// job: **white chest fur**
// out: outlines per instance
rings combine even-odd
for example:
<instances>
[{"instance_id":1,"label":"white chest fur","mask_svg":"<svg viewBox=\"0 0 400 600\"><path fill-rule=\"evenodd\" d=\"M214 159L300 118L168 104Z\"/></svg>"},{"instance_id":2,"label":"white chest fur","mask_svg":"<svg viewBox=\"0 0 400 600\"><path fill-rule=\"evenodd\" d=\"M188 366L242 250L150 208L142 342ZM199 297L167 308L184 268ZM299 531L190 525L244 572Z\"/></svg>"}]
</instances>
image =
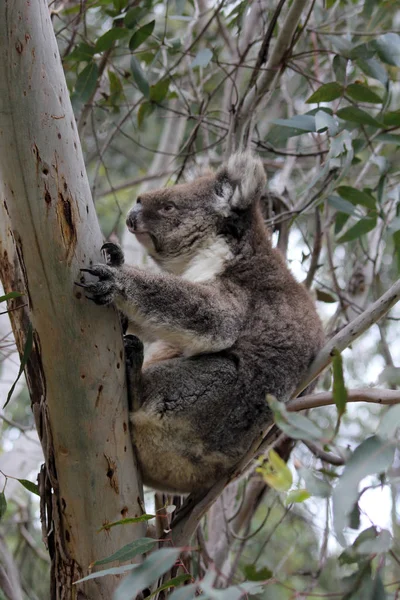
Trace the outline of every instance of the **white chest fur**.
<instances>
[{"instance_id":1,"label":"white chest fur","mask_svg":"<svg viewBox=\"0 0 400 600\"><path fill-rule=\"evenodd\" d=\"M204 248L200 249L198 253L193 257L182 274L182 278L190 282L199 283L209 281L213 279L222 272L227 261L231 260L233 256L229 247L225 240L218 236L210 245Z\"/></svg>"}]
</instances>

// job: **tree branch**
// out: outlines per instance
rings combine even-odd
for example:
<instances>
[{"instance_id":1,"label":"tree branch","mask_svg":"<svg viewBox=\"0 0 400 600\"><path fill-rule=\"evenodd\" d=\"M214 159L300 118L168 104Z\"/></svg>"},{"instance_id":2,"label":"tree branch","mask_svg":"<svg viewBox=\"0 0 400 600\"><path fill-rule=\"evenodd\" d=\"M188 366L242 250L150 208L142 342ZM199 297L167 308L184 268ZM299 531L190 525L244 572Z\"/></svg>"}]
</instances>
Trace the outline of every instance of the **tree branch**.
<instances>
[{"instance_id":1,"label":"tree branch","mask_svg":"<svg viewBox=\"0 0 400 600\"><path fill-rule=\"evenodd\" d=\"M266 95L270 90L280 70L291 42L292 38L302 14L309 0L294 0L281 27L279 34L276 40L272 51L268 59L265 70L247 96L243 99L241 108L238 112L238 117L241 121L241 125L239 135L239 139L243 139L243 134L256 110L263 102Z\"/></svg>"},{"instance_id":2,"label":"tree branch","mask_svg":"<svg viewBox=\"0 0 400 600\"><path fill-rule=\"evenodd\" d=\"M363 389L348 390L348 402L361 402L376 403L384 405L391 405L400 403L400 390L380 389L374 389L367 388ZM294 412L336 404L333 398L332 392L321 392L321 393L306 395L290 400L287 405L287 411Z\"/></svg>"}]
</instances>

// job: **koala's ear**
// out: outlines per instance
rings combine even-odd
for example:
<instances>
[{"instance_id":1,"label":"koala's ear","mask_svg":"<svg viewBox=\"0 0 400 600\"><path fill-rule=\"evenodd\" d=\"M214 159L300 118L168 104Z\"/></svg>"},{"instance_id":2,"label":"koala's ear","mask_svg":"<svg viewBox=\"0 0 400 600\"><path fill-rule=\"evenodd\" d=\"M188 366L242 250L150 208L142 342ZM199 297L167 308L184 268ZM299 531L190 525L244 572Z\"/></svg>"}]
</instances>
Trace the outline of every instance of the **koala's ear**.
<instances>
[{"instance_id":1,"label":"koala's ear","mask_svg":"<svg viewBox=\"0 0 400 600\"><path fill-rule=\"evenodd\" d=\"M249 207L252 203L258 199L262 192L266 182L266 177L261 160L253 155L249 152L236 153L231 156L226 164L222 165L216 174L215 189L218 205L222 208L243 210Z\"/></svg>"}]
</instances>

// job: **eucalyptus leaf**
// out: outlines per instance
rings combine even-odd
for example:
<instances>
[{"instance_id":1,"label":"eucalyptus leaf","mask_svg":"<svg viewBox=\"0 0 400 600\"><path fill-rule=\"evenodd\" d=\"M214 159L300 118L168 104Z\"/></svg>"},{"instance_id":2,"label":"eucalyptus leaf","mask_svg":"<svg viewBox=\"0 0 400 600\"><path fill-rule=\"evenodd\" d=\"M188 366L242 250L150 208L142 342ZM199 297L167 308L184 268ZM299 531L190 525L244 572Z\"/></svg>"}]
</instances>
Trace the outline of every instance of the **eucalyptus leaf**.
<instances>
[{"instance_id":1,"label":"eucalyptus leaf","mask_svg":"<svg viewBox=\"0 0 400 600\"><path fill-rule=\"evenodd\" d=\"M254 564L249 564L244 566L243 570L245 576L247 580L259 582L260 581L266 581L273 577L273 573L270 569L266 567L262 567L261 569L257 569Z\"/></svg>"},{"instance_id":2,"label":"eucalyptus leaf","mask_svg":"<svg viewBox=\"0 0 400 600\"><path fill-rule=\"evenodd\" d=\"M332 489L331 485L327 482L318 477L313 471L304 467L300 467L298 470L299 474L303 479L305 483L307 489L313 497L314 496L324 498L329 498L332 493Z\"/></svg>"},{"instance_id":3,"label":"eucalyptus leaf","mask_svg":"<svg viewBox=\"0 0 400 600\"><path fill-rule=\"evenodd\" d=\"M367 192L359 190L350 186L338 186L337 191L341 197L347 200L351 203L356 205L358 204L366 207L370 209L375 209L375 199Z\"/></svg>"},{"instance_id":4,"label":"eucalyptus leaf","mask_svg":"<svg viewBox=\"0 0 400 600\"><path fill-rule=\"evenodd\" d=\"M348 106L338 110L336 114L339 118L343 120L360 124L372 126L376 128L380 128L381 126L379 122L367 112L357 107L352 106Z\"/></svg>"},{"instance_id":5,"label":"eucalyptus leaf","mask_svg":"<svg viewBox=\"0 0 400 600\"><path fill-rule=\"evenodd\" d=\"M274 124L279 126L291 128L295 130L299 130L305 132L316 132L315 116L307 115L297 115L289 119L277 119L273 121Z\"/></svg>"},{"instance_id":6,"label":"eucalyptus leaf","mask_svg":"<svg viewBox=\"0 0 400 600\"><path fill-rule=\"evenodd\" d=\"M311 103L328 102L334 100L338 98L343 94L344 90L343 86L336 82L331 82L323 85L316 90L306 101L306 103Z\"/></svg>"},{"instance_id":7,"label":"eucalyptus leaf","mask_svg":"<svg viewBox=\"0 0 400 600\"><path fill-rule=\"evenodd\" d=\"M101 565L106 564L110 562L116 561L123 562L130 560L135 557L146 553L150 551L157 543L157 541L151 538L140 538L124 546L114 553L106 558L99 560L94 562L93 565Z\"/></svg>"},{"instance_id":8,"label":"eucalyptus leaf","mask_svg":"<svg viewBox=\"0 0 400 600\"><path fill-rule=\"evenodd\" d=\"M148 598L151 598L158 594L159 592L164 590L169 589L176 587L189 580L193 578L192 577L189 573L184 573L182 574L177 576L167 581L160 586L149 595Z\"/></svg>"},{"instance_id":9,"label":"eucalyptus leaf","mask_svg":"<svg viewBox=\"0 0 400 600\"><path fill-rule=\"evenodd\" d=\"M356 224L348 229L337 241L339 243L343 243L355 240L362 236L371 231L375 228L377 221L376 216L372 218L363 218L359 220Z\"/></svg>"},{"instance_id":10,"label":"eucalyptus leaf","mask_svg":"<svg viewBox=\"0 0 400 600\"><path fill-rule=\"evenodd\" d=\"M360 83L353 83L348 85L346 89L346 93L352 98L357 101L371 103L382 103L382 99L372 90L367 86Z\"/></svg>"},{"instance_id":11,"label":"eucalyptus leaf","mask_svg":"<svg viewBox=\"0 0 400 600\"><path fill-rule=\"evenodd\" d=\"M98 78L98 66L94 61L90 63L82 70L78 76L75 87L75 96L77 100L81 103L85 103L89 100L96 89Z\"/></svg>"},{"instance_id":12,"label":"eucalyptus leaf","mask_svg":"<svg viewBox=\"0 0 400 600\"><path fill-rule=\"evenodd\" d=\"M148 514L139 515L141 516L122 519L114 522L108 523L100 528L99 531L107 530L115 526L121 525L134 524L139 523L146 522L156 517L154 516L156 515Z\"/></svg>"},{"instance_id":13,"label":"eucalyptus leaf","mask_svg":"<svg viewBox=\"0 0 400 600\"><path fill-rule=\"evenodd\" d=\"M154 552L147 557L143 563L137 566L133 573L129 574L120 584L114 594L113 600L134 600L138 594L145 588L150 586L157 581L160 576L173 567L181 552L181 548L163 548Z\"/></svg>"},{"instance_id":14,"label":"eucalyptus leaf","mask_svg":"<svg viewBox=\"0 0 400 600\"><path fill-rule=\"evenodd\" d=\"M78 580L73 582L75 584L109 575L120 575L138 568L139 565L133 564L123 565L118 567L114 567L92 573Z\"/></svg>"},{"instance_id":15,"label":"eucalyptus leaf","mask_svg":"<svg viewBox=\"0 0 400 600\"><path fill-rule=\"evenodd\" d=\"M267 400L270 407L273 412L275 421L280 429L289 436L295 439L300 439L314 441L324 439L324 434L322 430L309 419L303 415L292 412L288 412L284 404L278 401L271 396L267 396Z\"/></svg>"},{"instance_id":16,"label":"eucalyptus leaf","mask_svg":"<svg viewBox=\"0 0 400 600\"><path fill-rule=\"evenodd\" d=\"M117 41L126 37L127 33L127 29L115 27L105 33L96 41L95 48L95 52L102 52L110 49L115 43Z\"/></svg>"},{"instance_id":17,"label":"eucalyptus leaf","mask_svg":"<svg viewBox=\"0 0 400 600\"><path fill-rule=\"evenodd\" d=\"M4 295L0 296L0 303L3 302L20 297L24 296L23 295L22 293L18 292L14 291L16 292L10 292Z\"/></svg>"},{"instance_id":18,"label":"eucalyptus leaf","mask_svg":"<svg viewBox=\"0 0 400 600\"><path fill-rule=\"evenodd\" d=\"M0 522L7 509L7 503L4 491L1 491L0 494Z\"/></svg>"},{"instance_id":19,"label":"eucalyptus leaf","mask_svg":"<svg viewBox=\"0 0 400 600\"><path fill-rule=\"evenodd\" d=\"M285 499L285 503L287 506L293 503L301 503L311 497L311 494L308 490L304 489L296 489L298 490L293 490L288 493Z\"/></svg>"},{"instance_id":20,"label":"eucalyptus leaf","mask_svg":"<svg viewBox=\"0 0 400 600\"><path fill-rule=\"evenodd\" d=\"M190 584L179 589L174 590L169 596L167 600L193 600L198 598L196 592L199 586L195 583L196 584Z\"/></svg>"},{"instance_id":21,"label":"eucalyptus leaf","mask_svg":"<svg viewBox=\"0 0 400 600\"><path fill-rule=\"evenodd\" d=\"M153 32L155 24L155 20L153 20L139 28L138 30L134 32L129 42L129 47L132 52L137 49Z\"/></svg>"},{"instance_id":22,"label":"eucalyptus leaf","mask_svg":"<svg viewBox=\"0 0 400 600\"><path fill-rule=\"evenodd\" d=\"M150 95L150 90L148 82L142 69L140 63L135 56L131 56L131 68L133 75L135 81L139 89L147 99Z\"/></svg>"},{"instance_id":23,"label":"eucalyptus leaf","mask_svg":"<svg viewBox=\"0 0 400 600\"><path fill-rule=\"evenodd\" d=\"M387 33L374 40L373 44L380 59L384 62L388 64L393 66L400 67L400 36L395 33Z\"/></svg>"},{"instance_id":24,"label":"eucalyptus leaf","mask_svg":"<svg viewBox=\"0 0 400 600\"><path fill-rule=\"evenodd\" d=\"M38 485L28 480L24 479L17 479L22 486L26 489L32 493L33 493L38 496L40 496L39 489Z\"/></svg>"},{"instance_id":25,"label":"eucalyptus leaf","mask_svg":"<svg viewBox=\"0 0 400 600\"><path fill-rule=\"evenodd\" d=\"M393 463L395 449L395 445L376 436L372 436L363 441L355 450L348 460L343 472L332 494L333 504L333 509L334 527L339 543L345 546L345 540L343 532L348 523L348 518L352 509L358 498L358 488L361 481L366 477L370 475L379 474L386 471Z\"/></svg>"},{"instance_id":26,"label":"eucalyptus leaf","mask_svg":"<svg viewBox=\"0 0 400 600\"><path fill-rule=\"evenodd\" d=\"M389 408L384 414L377 430L377 434L384 439L394 439L396 433L400 426L400 404Z\"/></svg>"},{"instance_id":27,"label":"eucalyptus leaf","mask_svg":"<svg viewBox=\"0 0 400 600\"><path fill-rule=\"evenodd\" d=\"M11 398L17 383L23 372L32 351L33 345L33 330L32 325L33 324L29 323L26 339L24 350L21 360L20 368L16 378L8 393L6 401L3 406L3 410L7 406Z\"/></svg>"},{"instance_id":28,"label":"eucalyptus leaf","mask_svg":"<svg viewBox=\"0 0 400 600\"><path fill-rule=\"evenodd\" d=\"M345 199L338 196L330 195L327 200L329 205L333 206L337 210L346 214L351 215L355 213L356 209L352 203Z\"/></svg>"},{"instance_id":29,"label":"eucalyptus leaf","mask_svg":"<svg viewBox=\"0 0 400 600\"><path fill-rule=\"evenodd\" d=\"M333 385L332 392L334 401L338 412L339 418L345 413L348 395L344 380L342 358L340 351L334 348L331 353L332 357Z\"/></svg>"}]
</instances>

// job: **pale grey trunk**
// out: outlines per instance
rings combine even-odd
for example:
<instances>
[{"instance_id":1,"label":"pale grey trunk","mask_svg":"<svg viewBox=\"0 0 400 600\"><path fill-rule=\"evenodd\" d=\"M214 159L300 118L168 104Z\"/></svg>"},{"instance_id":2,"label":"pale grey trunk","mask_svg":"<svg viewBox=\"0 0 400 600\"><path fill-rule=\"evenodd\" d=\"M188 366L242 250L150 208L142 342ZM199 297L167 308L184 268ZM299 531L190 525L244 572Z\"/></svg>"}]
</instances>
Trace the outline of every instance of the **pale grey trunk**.
<instances>
[{"instance_id":1,"label":"pale grey trunk","mask_svg":"<svg viewBox=\"0 0 400 600\"><path fill-rule=\"evenodd\" d=\"M126 517L140 514L140 493L129 434L123 349L118 317L114 309L97 307L88 301L74 284L80 275L79 268L100 260L101 235L91 197L73 113L47 5L44 0L4 0L0 4L0 269L5 290L23 290L30 311L22 308L11 313L17 345L22 352L29 320L34 330L34 346L27 372L34 412L46 460L46 467L41 473L42 516L50 521L43 523L52 559L52 598L83 598L110 600L118 578L105 577L79 586L71 585L81 576L87 574L90 563L110 554L142 533L141 526L116 528L98 533L102 525Z\"/></svg>"}]
</instances>

